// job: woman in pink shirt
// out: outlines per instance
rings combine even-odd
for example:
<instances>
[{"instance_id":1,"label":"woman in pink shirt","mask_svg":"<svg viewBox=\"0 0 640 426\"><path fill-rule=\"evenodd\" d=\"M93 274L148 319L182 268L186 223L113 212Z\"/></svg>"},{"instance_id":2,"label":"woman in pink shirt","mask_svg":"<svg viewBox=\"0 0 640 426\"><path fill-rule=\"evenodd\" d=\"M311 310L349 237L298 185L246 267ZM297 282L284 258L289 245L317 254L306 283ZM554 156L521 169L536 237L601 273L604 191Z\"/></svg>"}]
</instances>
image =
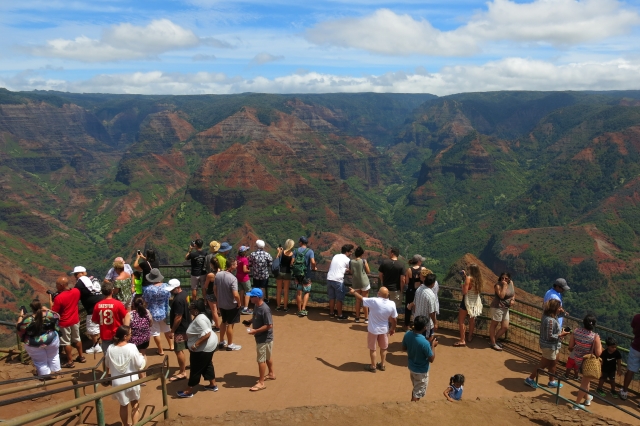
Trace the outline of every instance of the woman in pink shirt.
<instances>
[{"instance_id":1,"label":"woman in pink shirt","mask_svg":"<svg viewBox=\"0 0 640 426\"><path fill-rule=\"evenodd\" d=\"M250 248L247 246L241 246L239 249L237 259L237 265L236 278L237 278L240 297L244 304L242 308L241 314L246 315L250 315L254 312L248 308L249 301L250 297L245 294L251 291L251 284L249 276L249 261L246 255Z\"/></svg>"}]
</instances>

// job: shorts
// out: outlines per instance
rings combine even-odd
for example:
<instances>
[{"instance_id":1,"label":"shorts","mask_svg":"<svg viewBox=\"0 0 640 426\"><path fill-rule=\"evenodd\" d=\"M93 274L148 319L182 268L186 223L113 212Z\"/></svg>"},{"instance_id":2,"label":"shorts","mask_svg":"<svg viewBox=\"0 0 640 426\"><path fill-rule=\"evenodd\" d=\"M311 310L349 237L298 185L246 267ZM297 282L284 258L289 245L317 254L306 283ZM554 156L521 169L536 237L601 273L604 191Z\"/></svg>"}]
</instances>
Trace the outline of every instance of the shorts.
<instances>
[{"instance_id":1,"label":"shorts","mask_svg":"<svg viewBox=\"0 0 640 426\"><path fill-rule=\"evenodd\" d=\"M151 342L147 341L140 344L136 345L136 348L139 350L144 350L148 348L150 343Z\"/></svg>"},{"instance_id":2,"label":"shorts","mask_svg":"<svg viewBox=\"0 0 640 426\"><path fill-rule=\"evenodd\" d=\"M616 377L616 369L608 371L603 370L601 375L601 379L602 378L606 379L604 380L613 381L611 380L615 381Z\"/></svg>"},{"instance_id":3,"label":"shorts","mask_svg":"<svg viewBox=\"0 0 640 426\"><path fill-rule=\"evenodd\" d=\"M368 284L365 286L360 288L358 287L352 286L353 289L357 291L369 291L371 289L371 285L369 284Z\"/></svg>"},{"instance_id":4,"label":"shorts","mask_svg":"<svg viewBox=\"0 0 640 426\"><path fill-rule=\"evenodd\" d=\"M576 360L572 358L568 358L567 360L566 367L567 370L574 369L578 369L578 367L575 361Z\"/></svg>"},{"instance_id":5,"label":"shorts","mask_svg":"<svg viewBox=\"0 0 640 426\"><path fill-rule=\"evenodd\" d=\"M150 328L152 338L153 337L161 336L159 335L162 333L167 333L171 331L171 330L168 324L163 320L159 320L159 321L154 319L152 326Z\"/></svg>"},{"instance_id":6,"label":"shorts","mask_svg":"<svg viewBox=\"0 0 640 426\"><path fill-rule=\"evenodd\" d=\"M220 309L222 322L229 325L238 323L240 322L241 308L235 308L233 309Z\"/></svg>"},{"instance_id":7,"label":"shorts","mask_svg":"<svg viewBox=\"0 0 640 426\"><path fill-rule=\"evenodd\" d=\"M268 278L266 279L258 279L254 278L253 281L253 288L255 288L266 289L268 285Z\"/></svg>"},{"instance_id":8,"label":"shorts","mask_svg":"<svg viewBox=\"0 0 640 426\"><path fill-rule=\"evenodd\" d=\"M252 288L251 283L248 279L247 281L240 283L239 282L239 287L240 291L249 292L250 292Z\"/></svg>"},{"instance_id":9,"label":"shorts","mask_svg":"<svg viewBox=\"0 0 640 426\"><path fill-rule=\"evenodd\" d=\"M174 352L179 352L187 349L187 334L185 333L174 333Z\"/></svg>"},{"instance_id":10,"label":"shorts","mask_svg":"<svg viewBox=\"0 0 640 426\"><path fill-rule=\"evenodd\" d=\"M92 317L91 315L87 315L86 320L86 333L89 335L99 335L100 331L99 324L92 321Z\"/></svg>"},{"instance_id":11,"label":"shorts","mask_svg":"<svg viewBox=\"0 0 640 426\"><path fill-rule=\"evenodd\" d=\"M206 294L206 300L210 302L215 303L217 302L217 298L216 298L215 294L211 293L212 294Z\"/></svg>"},{"instance_id":12,"label":"shorts","mask_svg":"<svg viewBox=\"0 0 640 426\"><path fill-rule=\"evenodd\" d=\"M303 291L302 292L307 294L311 292L312 287L311 284L305 285L297 284L296 288L298 292L299 291Z\"/></svg>"},{"instance_id":13,"label":"shorts","mask_svg":"<svg viewBox=\"0 0 640 426\"><path fill-rule=\"evenodd\" d=\"M459 309L467 311L465 310L467 310L465 302L466 298L466 295L464 295L459 306Z\"/></svg>"},{"instance_id":14,"label":"shorts","mask_svg":"<svg viewBox=\"0 0 640 426\"><path fill-rule=\"evenodd\" d=\"M346 294L346 288L343 282L327 280L327 291L329 300L336 300L341 302L344 301Z\"/></svg>"},{"instance_id":15,"label":"shorts","mask_svg":"<svg viewBox=\"0 0 640 426\"><path fill-rule=\"evenodd\" d=\"M541 348L541 353L543 358L549 360L555 361L559 352L559 348Z\"/></svg>"},{"instance_id":16,"label":"shorts","mask_svg":"<svg viewBox=\"0 0 640 426\"><path fill-rule=\"evenodd\" d=\"M629 349L629 353L627 361L627 370L636 373L639 371L640 367L640 351L635 350L634 348L630 347Z\"/></svg>"},{"instance_id":17,"label":"shorts","mask_svg":"<svg viewBox=\"0 0 640 426\"><path fill-rule=\"evenodd\" d=\"M395 304L397 312L402 306L402 293L399 291L389 291L389 300L393 301Z\"/></svg>"},{"instance_id":18,"label":"shorts","mask_svg":"<svg viewBox=\"0 0 640 426\"><path fill-rule=\"evenodd\" d=\"M368 331L367 340L369 350L376 351L376 342L381 349L388 349L388 334L373 334Z\"/></svg>"},{"instance_id":19,"label":"shorts","mask_svg":"<svg viewBox=\"0 0 640 426\"><path fill-rule=\"evenodd\" d=\"M203 287L206 280L206 275L203 275L199 276L191 276L190 279L191 290L193 291Z\"/></svg>"},{"instance_id":20,"label":"shorts","mask_svg":"<svg viewBox=\"0 0 640 426\"><path fill-rule=\"evenodd\" d=\"M286 273L280 272L277 278L279 280L289 281L293 278L292 277L291 273Z\"/></svg>"},{"instance_id":21,"label":"shorts","mask_svg":"<svg viewBox=\"0 0 640 426\"><path fill-rule=\"evenodd\" d=\"M270 360L272 355L273 345L273 341L269 342L263 343L256 343L257 355L257 363L263 363Z\"/></svg>"},{"instance_id":22,"label":"shorts","mask_svg":"<svg viewBox=\"0 0 640 426\"><path fill-rule=\"evenodd\" d=\"M102 340L101 343L101 347L104 353L106 354L107 351L110 345L111 345L115 342L112 340Z\"/></svg>"},{"instance_id":23,"label":"shorts","mask_svg":"<svg viewBox=\"0 0 640 426\"><path fill-rule=\"evenodd\" d=\"M410 376L413 387L412 394L413 398L424 398L426 394L427 389L429 380L429 373L415 373L410 371Z\"/></svg>"},{"instance_id":24,"label":"shorts","mask_svg":"<svg viewBox=\"0 0 640 426\"><path fill-rule=\"evenodd\" d=\"M60 327L59 332L59 336L60 346L68 346L74 343L80 342L81 340L80 338L79 323L74 324L68 327Z\"/></svg>"},{"instance_id":25,"label":"shorts","mask_svg":"<svg viewBox=\"0 0 640 426\"><path fill-rule=\"evenodd\" d=\"M509 320L509 308L492 308L494 307L490 308L490 317L491 317L493 321L502 322L508 322Z\"/></svg>"},{"instance_id":26,"label":"shorts","mask_svg":"<svg viewBox=\"0 0 640 426\"><path fill-rule=\"evenodd\" d=\"M424 332L422 333L421 333L425 338L429 339L433 336L435 331L434 328L428 329L430 328L426 328Z\"/></svg>"}]
</instances>

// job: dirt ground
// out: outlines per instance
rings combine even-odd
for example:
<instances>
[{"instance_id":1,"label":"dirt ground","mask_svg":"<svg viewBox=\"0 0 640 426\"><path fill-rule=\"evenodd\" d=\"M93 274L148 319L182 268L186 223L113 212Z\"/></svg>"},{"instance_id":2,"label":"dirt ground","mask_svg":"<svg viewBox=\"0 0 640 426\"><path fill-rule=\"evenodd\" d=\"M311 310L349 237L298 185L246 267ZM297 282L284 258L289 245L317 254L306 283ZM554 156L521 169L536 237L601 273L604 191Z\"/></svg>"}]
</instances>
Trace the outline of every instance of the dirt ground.
<instances>
[{"instance_id":1,"label":"dirt ground","mask_svg":"<svg viewBox=\"0 0 640 426\"><path fill-rule=\"evenodd\" d=\"M246 334L245 327L236 327L236 343L242 345L242 351L216 352L213 358L219 392L204 392L201 386L196 387L194 398L178 399L175 393L186 386L186 380L168 384L170 415L175 422L187 421L185 416L205 417L232 416L239 423L241 417L256 418L247 424L264 424L257 420L274 418L290 407L302 407L286 411L292 419L305 417L322 419L334 415L368 419L356 424L375 424L383 413L390 413L389 422L398 416L418 419L425 418L420 413L427 407L446 407L438 419L447 425L473 419L474 424L481 419L490 419L492 426L508 418L511 425L523 421L516 413L519 406L530 407L531 403L516 397L539 403L556 401L549 394L525 386L523 380L539 359L514 349L497 352L490 349L486 339L476 338L467 348L452 347L456 339L454 332L441 330L435 360L430 372L430 380L426 398L418 404L403 404L411 399L411 389L406 354L401 351L402 331L391 337L386 371L374 373L363 371L369 359L366 344L366 325L330 320L326 311L314 310L305 318L299 318L291 313L274 312L274 361L277 380L267 382L267 390L254 393L248 390L258 380L254 338ZM72 397L72 392L47 397L0 408L0 420L56 404ZM142 390L141 407L145 417L162 406L160 382L152 382ZM442 393L449 383L449 377L457 373L465 374L466 380L462 403L453 405L444 400ZM619 422L638 424L634 418L595 401L590 410ZM29 376L29 368L13 363L1 362L0 367L0 380ZM109 398L104 401L107 425L120 425L117 402ZM82 423L96 424L94 405L88 404L83 411ZM560 416L573 416L575 412L562 403L556 408ZM155 354L155 348L149 348L149 364L158 364L162 358ZM573 399L576 393L572 387L566 386L562 390L563 396ZM640 413L633 401L622 402L630 412ZM494 417L493 412L509 404L514 408ZM177 366L174 354L167 352L172 370ZM262 414L245 413L248 409Z\"/></svg>"}]
</instances>

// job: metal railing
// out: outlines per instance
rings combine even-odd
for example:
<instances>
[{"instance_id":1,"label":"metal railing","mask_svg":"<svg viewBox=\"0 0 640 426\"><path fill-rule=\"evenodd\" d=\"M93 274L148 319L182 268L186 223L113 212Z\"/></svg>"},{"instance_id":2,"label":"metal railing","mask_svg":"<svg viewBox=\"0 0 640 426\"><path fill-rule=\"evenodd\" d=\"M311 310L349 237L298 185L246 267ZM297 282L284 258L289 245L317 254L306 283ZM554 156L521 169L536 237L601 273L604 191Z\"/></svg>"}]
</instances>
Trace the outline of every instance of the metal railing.
<instances>
[{"instance_id":1,"label":"metal railing","mask_svg":"<svg viewBox=\"0 0 640 426\"><path fill-rule=\"evenodd\" d=\"M590 411L577 403L561 395L560 394L561 383L563 382L579 391L581 390L592 397L629 415L639 420L640 420L640 416L625 409L619 405L615 404L600 396L594 393L591 393L590 389L585 389L568 381L567 379L556 374L550 373L545 370L537 368L535 383L537 388L552 395L555 395L555 402L557 406L560 400L563 400L573 406L590 413ZM554 378L559 385L554 388L555 392L543 385L539 384L539 377L541 373Z\"/></svg>"},{"instance_id":2,"label":"metal railing","mask_svg":"<svg viewBox=\"0 0 640 426\"><path fill-rule=\"evenodd\" d=\"M16 349L12 348L0 348L0 354L8 354L0 358L1 360L8 356L18 355L22 363L26 363L29 357L19 336L17 332L16 322L4 321L3 319L0 323L1 326L5 326L13 330L16 336Z\"/></svg>"},{"instance_id":3,"label":"metal railing","mask_svg":"<svg viewBox=\"0 0 640 426\"><path fill-rule=\"evenodd\" d=\"M63 420L82 415L82 406L94 402L96 411L97 426L105 426L104 408L102 402L103 398L147 382L160 379L161 383L163 405L159 410L140 420L135 426L144 425L163 413L165 421L169 416L169 412L167 388L167 380L169 372L169 365L168 356L165 356L161 365L153 366L143 370L116 376L106 377L106 370L101 374L101 378L96 379L97 369L104 366L104 356L96 366L73 371L72 374L92 370L94 380L83 383L78 383L78 377L55 379L51 381L2 390L2 395L35 389L43 386L71 381L72 385L42 392L34 393L0 401L0 406L5 406L33 399L70 391L74 391L74 399L16 417L2 422L2 426L19 426L49 417L46 421L37 424L37 426L47 426ZM98 385L108 383L115 379L132 376L141 373L147 373L146 377L110 389L98 391ZM0 382L0 386L31 380L37 380L37 378L26 378ZM80 388L93 387L95 393L80 397Z\"/></svg>"}]
</instances>

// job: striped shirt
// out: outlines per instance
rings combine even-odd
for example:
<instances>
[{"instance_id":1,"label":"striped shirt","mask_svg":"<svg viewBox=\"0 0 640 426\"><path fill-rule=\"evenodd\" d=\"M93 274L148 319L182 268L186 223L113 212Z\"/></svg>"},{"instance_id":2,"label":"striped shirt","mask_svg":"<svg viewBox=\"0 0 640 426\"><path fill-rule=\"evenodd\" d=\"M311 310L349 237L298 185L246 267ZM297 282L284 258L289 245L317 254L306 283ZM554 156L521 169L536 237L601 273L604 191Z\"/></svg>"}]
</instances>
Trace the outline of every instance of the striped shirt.
<instances>
[{"instance_id":1,"label":"striped shirt","mask_svg":"<svg viewBox=\"0 0 640 426\"><path fill-rule=\"evenodd\" d=\"M596 333L593 331L587 330L583 328L579 328L574 331L573 335L575 344L571 356L579 369L583 361L584 356L592 352L592 347L595 337Z\"/></svg>"},{"instance_id":2,"label":"striped shirt","mask_svg":"<svg viewBox=\"0 0 640 426\"><path fill-rule=\"evenodd\" d=\"M434 326L433 322L430 317L432 313L436 312L437 306L437 299L435 295L432 290L423 284L417 289L415 294L414 301L415 305L413 310L414 318L420 315L426 316L429 320L429 323L426 330L431 330Z\"/></svg>"},{"instance_id":3,"label":"striped shirt","mask_svg":"<svg viewBox=\"0 0 640 426\"><path fill-rule=\"evenodd\" d=\"M540 329L540 347L548 349L560 349L561 343L559 339L559 335L561 331L560 325L557 319L549 316L543 315L541 322Z\"/></svg>"}]
</instances>

